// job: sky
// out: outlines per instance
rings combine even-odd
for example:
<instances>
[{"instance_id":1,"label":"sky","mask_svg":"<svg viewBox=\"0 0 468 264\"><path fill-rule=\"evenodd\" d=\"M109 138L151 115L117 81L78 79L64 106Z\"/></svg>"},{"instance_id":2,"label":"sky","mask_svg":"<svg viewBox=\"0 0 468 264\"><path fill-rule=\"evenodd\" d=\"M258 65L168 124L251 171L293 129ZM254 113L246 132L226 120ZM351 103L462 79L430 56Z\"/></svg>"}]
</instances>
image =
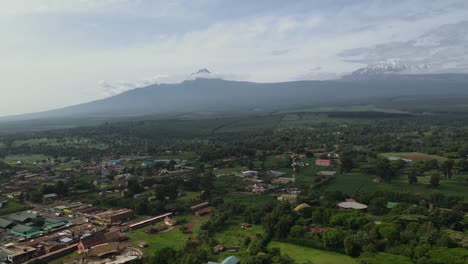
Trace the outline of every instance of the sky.
<instances>
[{"instance_id":1,"label":"sky","mask_svg":"<svg viewBox=\"0 0 468 264\"><path fill-rule=\"evenodd\" d=\"M468 72L468 0L359 0L296 0L292 1L276 0L9 0L0 0L0 116L42 111L86 102L107 97L138 87L154 83L177 82L188 78L200 68L207 68L217 77L227 79L266 82L335 78L370 64L389 59L396 59L408 64L425 64L433 72Z\"/></svg>"}]
</instances>

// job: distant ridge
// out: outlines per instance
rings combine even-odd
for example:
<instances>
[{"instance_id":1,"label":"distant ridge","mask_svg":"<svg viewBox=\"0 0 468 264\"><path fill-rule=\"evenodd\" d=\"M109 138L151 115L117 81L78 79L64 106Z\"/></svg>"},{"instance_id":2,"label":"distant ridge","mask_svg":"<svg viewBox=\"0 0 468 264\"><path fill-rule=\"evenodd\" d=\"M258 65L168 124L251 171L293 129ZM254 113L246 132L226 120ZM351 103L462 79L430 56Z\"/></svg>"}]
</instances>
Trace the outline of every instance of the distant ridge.
<instances>
[{"instance_id":1,"label":"distant ridge","mask_svg":"<svg viewBox=\"0 0 468 264\"><path fill-rule=\"evenodd\" d=\"M398 97L410 96L414 98L431 98L435 100L449 96L458 99L468 97L468 75L464 74L389 74L384 78L377 77L371 78L345 78L338 80L316 81L298 81L275 83L260 83L241 81L231 81L209 78L198 78L175 84L156 84L127 91L117 95L103 99L59 109L36 113L0 118L0 121L10 121L55 118L98 118L103 119L121 117L129 118L153 115L182 115L195 112L224 113L258 113L257 108L265 112L305 105L324 105L337 103L360 102L373 98ZM208 70L201 69L201 73L205 75Z\"/></svg>"}]
</instances>

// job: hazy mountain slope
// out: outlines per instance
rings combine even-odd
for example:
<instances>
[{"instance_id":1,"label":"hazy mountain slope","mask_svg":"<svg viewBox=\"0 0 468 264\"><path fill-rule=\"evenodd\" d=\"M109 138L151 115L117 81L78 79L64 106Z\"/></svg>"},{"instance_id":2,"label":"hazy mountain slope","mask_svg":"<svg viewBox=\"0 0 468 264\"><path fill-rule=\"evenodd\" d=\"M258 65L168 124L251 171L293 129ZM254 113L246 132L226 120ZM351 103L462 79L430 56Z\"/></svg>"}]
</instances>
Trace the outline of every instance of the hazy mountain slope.
<instances>
[{"instance_id":1,"label":"hazy mountain slope","mask_svg":"<svg viewBox=\"0 0 468 264\"><path fill-rule=\"evenodd\" d=\"M20 120L50 118L64 118L71 117L75 118L90 117L126 117L156 114L174 114L198 111L228 112L237 111L249 111L255 108L269 109L273 110L302 104L333 103L344 102L376 97L413 96L430 97L446 96L461 97L468 96L468 75L458 74L416 75L387 74L384 78L349 79L322 81L301 81L277 83L261 83L229 81L218 79L199 79L187 81L177 84L167 84L153 85L128 91L121 94L104 99L60 109L37 113L4 118L0 120Z\"/></svg>"}]
</instances>

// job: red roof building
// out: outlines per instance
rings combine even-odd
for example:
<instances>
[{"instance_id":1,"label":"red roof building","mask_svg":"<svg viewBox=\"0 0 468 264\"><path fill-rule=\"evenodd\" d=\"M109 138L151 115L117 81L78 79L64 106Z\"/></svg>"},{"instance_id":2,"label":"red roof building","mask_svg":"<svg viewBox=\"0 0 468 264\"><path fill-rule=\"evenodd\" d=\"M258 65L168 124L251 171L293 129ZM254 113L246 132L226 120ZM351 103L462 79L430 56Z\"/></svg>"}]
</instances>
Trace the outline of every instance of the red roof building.
<instances>
[{"instance_id":1,"label":"red roof building","mask_svg":"<svg viewBox=\"0 0 468 264\"><path fill-rule=\"evenodd\" d=\"M331 163L332 161L328 159L317 159L315 162L316 165L319 166L331 166Z\"/></svg>"}]
</instances>

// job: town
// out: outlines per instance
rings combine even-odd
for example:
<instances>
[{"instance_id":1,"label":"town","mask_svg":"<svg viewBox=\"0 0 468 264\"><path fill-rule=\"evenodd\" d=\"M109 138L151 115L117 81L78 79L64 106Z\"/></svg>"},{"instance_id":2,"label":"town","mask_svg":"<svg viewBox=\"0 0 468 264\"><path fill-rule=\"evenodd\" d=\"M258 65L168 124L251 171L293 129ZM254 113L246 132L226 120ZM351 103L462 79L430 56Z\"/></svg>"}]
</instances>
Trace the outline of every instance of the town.
<instances>
[{"instance_id":1,"label":"town","mask_svg":"<svg viewBox=\"0 0 468 264\"><path fill-rule=\"evenodd\" d=\"M234 153L234 143L218 146L178 150L181 139L174 140L173 150L156 150L159 154L150 156L147 138L140 145L145 154L105 156L110 150L93 149L91 158L53 157L43 154L7 154L1 164L0 255L4 263L245 263L256 263L262 259L276 263L306 263L310 256L317 253L324 257L311 257L318 263L333 258L335 263L377 263L382 258L395 260L399 263L410 263L419 256L412 250L423 250L415 244L414 249L401 253L398 244L422 241L424 232L431 232L435 245L424 249L430 258L463 259L468 241L465 232L467 215L465 198L467 158L415 152L409 147L407 152L383 152L377 157L344 144L343 135L354 131L355 123L316 130L317 139L320 133L333 135L327 143L299 142L294 152L284 133L276 133L272 137L276 144L246 148L251 142L242 143ZM76 145L77 139L67 138L57 152L67 151L72 143L77 157L97 142L81 139L81 145ZM13 152L20 150L23 140L11 136L10 143L1 149ZM55 140L35 136L28 141L55 144ZM366 239L372 248L363 247L358 239ZM253 134L251 140L260 140L264 135ZM296 136L308 135L306 131L295 131ZM405 144L401 137L393 144ZM366 140L373 140L374 134L369 133ZM308 254L294 254L302 250ZM39 145L46 151L48 145ZM104 135L101 142L108 142Z\"/></svg>"}]
</instances>

